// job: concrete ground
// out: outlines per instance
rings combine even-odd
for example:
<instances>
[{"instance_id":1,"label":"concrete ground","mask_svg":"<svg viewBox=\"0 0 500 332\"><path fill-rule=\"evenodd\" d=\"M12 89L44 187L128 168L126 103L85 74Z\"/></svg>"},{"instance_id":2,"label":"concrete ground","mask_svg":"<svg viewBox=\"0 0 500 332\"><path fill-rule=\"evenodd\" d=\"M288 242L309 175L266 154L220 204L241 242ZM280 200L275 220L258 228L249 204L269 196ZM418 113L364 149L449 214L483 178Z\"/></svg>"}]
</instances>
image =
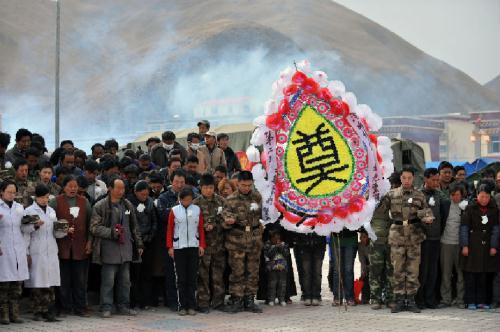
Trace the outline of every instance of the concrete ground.
<instances>
[{"instance_id":1,"label":"concrete ground","mask_svg":"<svg viewBox=\"0 0 500 332\"><path fill-rule=\"evenodd\" d=\"M294 303L285 307L276 306L272 307L262 305L264 312L260 314L245 313L231 314L214 311L208 314L181 317L167 309L162 307L154 310L140 311L136 317L114 316L108 319L103 319L99 317L96 306L91 318L82 318L74 316L69 316L57 323L38 322L32 321L30 315L23 315L27 323L4 326L0 325L0 331L59 331L102 331L106 332L121 331L177 331L181 332L194 331L213 331L217 332L234 331L248 332L253 331L331 331L337 329L347 331L500 331L500 311L492 312L479 310L471 311L454 308L434 310L424 310L419 315L406 312L395 314L391 314L388 309L376 311L371 310L369 305L363 305L345 308L331 307L332 296L328 288L326 277L328 269L328 261L326 257L323 267L323 301L319 307L307 307L301 304L298 296L293 298ZM359 275L359 264L356 268L356 274ZM296 276L297 287L299 281Z\"/></svg>"}]
</instances>

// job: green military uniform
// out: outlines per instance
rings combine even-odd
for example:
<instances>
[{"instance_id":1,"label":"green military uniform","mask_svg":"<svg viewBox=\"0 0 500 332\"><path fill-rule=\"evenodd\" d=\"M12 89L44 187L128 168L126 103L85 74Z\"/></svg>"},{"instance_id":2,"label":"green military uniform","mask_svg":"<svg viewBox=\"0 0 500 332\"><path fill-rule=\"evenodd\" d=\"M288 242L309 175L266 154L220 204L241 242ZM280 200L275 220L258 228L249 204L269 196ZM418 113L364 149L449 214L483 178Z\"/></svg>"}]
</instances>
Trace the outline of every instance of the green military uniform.
<instances>
[{"instance_id":1,"label":"green military uniform","mask_svg":"<svg viewBox=\"0 0 500 332\"><path fill-rule=\"evenodd\" d=\"M243 307L242 299L246 310L261 312L254 302L254 297L257 293L258 287L260 258L263 245L262 237L263 231L263 227L260 221L261 216L262 200L261 196L257 191L253 191L246 195L237 192L228 197L224 205L223 214L224 219L223 228L226 229L225 238L225 247L228 252L228 263L231 269L231 273L229 279L229 290L232 297L233 306L231 311L236 312ZM226 222L230 218L235 219L235 223L231 225Z\"/></svg>"},{"instance_id":2,"label":"green military uniform","mask_svg":"<svg viewBox=\"0 0 500 332\"><path fill-rule=\"evenodd\" d=\"M197 299L199 308L209 308L211 299L213 309L220 307L224 304L225 289L223 277L225 266L225 262L224 237L222 225L223 221L222 214L224 200L221 196L215 195L211 198L207 198L202 195L195 199L193 203L199 206L203 214L206 247L204 255L200 258ZM213 230L208 230L210 226Z\"/></svg>"},{"instance_id":3,"label":"green military uniform","mask_svg":"<svg viewBox=\"0 0 500 332\"><path fill-rule=\"evenodd\" d=\"M370 275L369 279L370 287L370 298L374 305L373 309L381 308L380 305L385 302L387 304L392 301L393 297L392 283L393 271L390 255L390 247L388 243L389 230L391 225L388 216L388 211L385 210L383 205L380 205L375 211L371 221L371 225L377 237L375 241L370 241L369 250L369 264Z\"/></svg>"},{"instance_id":4,"label":"green military uniform","mask_svg":"<svg viewBox=\"0 0 500 332\"><path fill-rule=\"evenodd\" d=\"M49 311L51 307L55 302L55 293L53 287L46 288L32 288L31 291L32 301L33 305L32 309L35 314L35 316L38 320L37 314L48 315Z\"/></svg>"},{"instance_id":5,"label":"green military uniform","mask_svg":"<svg viewBox=\"0 0 500 332\"><path fill-rule=\"evenodd\" d=\"M32 197L35 191L35 185L33 182L27 181L23 181L15 180L15 181L17 188L17 194L14 200L20 204L22 204L25 209L33 203L33 197Z\"/></svg>"},{"instance_id":6,"label":"green military uniform","mask_svg":"<svg viewBox=\"0 0 500 332\"><path fill-rule=\"evenodd\" d=\"M18 323L23 321L19 317L20 315L18 302L21 297L22 293L22 281L12 281L8 282L0 282L0 312L3 314L0 318L0 324L9 324L9 322L14 322Z\"/></svg>"},{"instance_id":7,"label":"green military uniform","mask_svg":"<svg viewBox=\"0 0 500 332\"><path fill-rule=\"evenodd\" d=\"M425 239L425 235L421 225L421 218L426 217L432 217L432 212L428 207L424 194L415 188L405 189L402 186L391 190L381 201L382 211L388 211L389 219L392 224L390 228L388 242L391 248L391 260L393 267L393 291L396 302L396 308L393 308L393 312L401 311L404 305L405 295L408 302L408 310L419 312L416 306L414 298L419 287L419 269L421 250L421 244Z\"/></svg>"}]
</instances>

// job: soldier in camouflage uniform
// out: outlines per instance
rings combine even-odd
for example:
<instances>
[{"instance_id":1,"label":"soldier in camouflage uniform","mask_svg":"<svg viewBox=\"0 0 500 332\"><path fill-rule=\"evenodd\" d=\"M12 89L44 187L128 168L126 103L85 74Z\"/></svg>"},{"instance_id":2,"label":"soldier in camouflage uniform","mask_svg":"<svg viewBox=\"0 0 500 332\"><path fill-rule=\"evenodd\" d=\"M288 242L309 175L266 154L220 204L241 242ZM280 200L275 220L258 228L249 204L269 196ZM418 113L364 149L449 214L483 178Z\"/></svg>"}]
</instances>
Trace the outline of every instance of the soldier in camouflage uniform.
<instances>
[{"instance_id":1,"label":"soldier in camouflage uniform","mask_svg":"<svg viewBox=\"0 0 500 332\"><path fill-rule=\"evenodd\" d=\"M259 313L263 310L253 301L258 289L260 256L263 245L262 237L263 227L260 222L261 214L261 207L262 199L259 193L253 190L253 177L251 172L247 171L243 171L238 174L238 191L229 196L226 201L223 210L223 216L224 220L223 227L226 231L225 236L225 247L228 251L228 264L231 269L231 273L229 277L229 289L231 296L231 303L224 310L228 312L235 313L244 310Z\"/></svg>"},{"instance_id":2,"label":"soldier in camouflage uniform","mask_svg":"<svg viewBox=\"0 0 500 332\"><path fill-rule=\"evenodd\" d=\"M396 304L391 310L392 313L397 313L405 309L405 298L407 302L406 310L417 313L421 311L415 304L415 296L419 287L419 269L421 249L421 244L425 239L425 235L421 223L432 223L432 211L428 208L426 199L423 193L413 187L414 171L412 168L404 168L401 173L401 178L402 186L398 188L390 190L388 194L381 200L380 206L381 212L387 212L390 220L392 224L390 228L388 242L391 248L391 261L394 269L392 285Z\"/></svg>"},{"instance_id":3,"label":"soldier in camouflage uniform","mask_svg":"<svg viewBox=\"0 0 500 332\"><path fill-rule=\"evenodd\" d=\"M372 309L375 310L381 309L384 302L388 305L392 302L393 296L392 284L393 270L390 257L390 247L388 243L389 229L391 225L388 219L388 214L383 205L378 207L375 211L371 221L371 225L377 237L375 241L370 241L369 250L369 264L370 276L369 280L370 286L370 298L372 302Z\"/></svg>"},{"instance_id":4,"label":"soldier in camouflage uniform","mask_svg":"<svg viewBox=\"0 0 500 332\"><path fill-rule=\"evenodd\" d=\"M199 206L203 214L206 247L204 255L200 258L197 299L199 311L203 313L208 313L210 305L215 309L220 308L224 305L225 287L223 277L225 266L225 255L222 222L223 224L222 213L224 202L222 197L215 194L215 178L210 174L204 174L200 180L200 185L201 195L195 199L193 203Z\"/></svg>"},{"instance_id":5,"label":"soldier in camouflage uniform","mask_svg":"<svg viewBox=\"0 0 500 332\"><path fill-rule=\"evenodd\" d=\"M15 201L23 205L24 208L26 208L32 204L33 202L32 194L34 193L34 184L28 180L28 162L24 159L19 159L14 163L15 176L14 180L18 189L17 194L15 198Z\"/></svg>"}]
</instances>

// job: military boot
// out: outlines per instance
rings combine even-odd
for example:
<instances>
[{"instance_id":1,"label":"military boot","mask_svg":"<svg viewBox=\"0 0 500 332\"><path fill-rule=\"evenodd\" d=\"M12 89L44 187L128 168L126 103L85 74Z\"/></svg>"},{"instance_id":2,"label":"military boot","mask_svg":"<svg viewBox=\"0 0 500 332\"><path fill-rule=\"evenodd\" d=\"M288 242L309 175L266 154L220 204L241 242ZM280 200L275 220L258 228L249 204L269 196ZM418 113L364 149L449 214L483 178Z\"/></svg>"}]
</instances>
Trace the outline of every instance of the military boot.
<instances>
[{"instance_id":1,"label":"military boot","mask_svg":"<svg viewBox=\"0 0 500 332\"><path fill-rule=\"evenodd\" d=\"M4 325L6 325L10 324L9 317L9 308L8 304L5 304L0 306L0 323Z\"/></svg>"},{"instance_id":2,"label":"military boot","mask_svg":"<svg viewBox=\"0 0 500 332\"><path fill-rule=\"evenodd\" d=\"M413 297L411 297L408 299L407 310L414 313L420 313L421 311L421 310L417 305Z\"/></svg>"},{"instance_id":3,"label":"military boot","mask_svg":"<svg viewBox=\"0 0 500 332\"><path fill-rule=\"evenodd\" d=\"M224 306L224 307L223 311L229 313L237 313L243 311L244 307L243 306L243 302L242 298L238 297L231 297L230 302L228 305Z\"/></svg>"},{"instance_id":4,"label":"military boot","mask_svg":"<svg viewBox=\"0 0 500 332\"><path fill-rule=\"evenodd\" d=\"M404 300L403 298L398 296L398 297L395 298L395 303L393 307L391 309L391 313L398 313L405 310Z\"/></svg>"},{"instance_id":5,"label":"military boot","mask_svg":"<svg viewBox=\"0 0 500 332\"><path fill-rule=\"evenodd\" d=\"M25 322L21 319L20 318L20 314L19 305L18 301L12 301L10 304L10 322L18 324L23 323Z\"/></svg>"},{"instance_id":6,"label":"military boot","mask_svg":"<svg viewBox=\"0 0 500 332\"><path fill-rule=\"evenodd\" d=\"M248 295L244 297L244 310L247 311L255 313L261 313L263 312L259 305L255 303L254 296L252 295Z\"/></svg>"}]
</instances>

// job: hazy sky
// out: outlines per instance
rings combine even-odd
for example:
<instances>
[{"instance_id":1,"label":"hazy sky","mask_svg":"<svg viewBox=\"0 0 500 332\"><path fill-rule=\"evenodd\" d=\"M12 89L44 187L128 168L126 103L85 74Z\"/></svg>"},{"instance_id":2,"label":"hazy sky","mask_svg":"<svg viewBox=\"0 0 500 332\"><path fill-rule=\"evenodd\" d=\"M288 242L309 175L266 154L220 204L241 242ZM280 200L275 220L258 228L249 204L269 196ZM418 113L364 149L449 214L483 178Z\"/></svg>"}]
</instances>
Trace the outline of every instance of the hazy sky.
<instances>
[{"instance_id":1,"label":"hazy sky","mask_svg":"<svg viewBox=\"0 0 500 332\"><path fill-rule=\"evenodd\" d=\"M461 70L483 85L500 74L500 0L338 0L333 0L367 17L392 31L427 53Z\"/></svg>"}]
</instances>

